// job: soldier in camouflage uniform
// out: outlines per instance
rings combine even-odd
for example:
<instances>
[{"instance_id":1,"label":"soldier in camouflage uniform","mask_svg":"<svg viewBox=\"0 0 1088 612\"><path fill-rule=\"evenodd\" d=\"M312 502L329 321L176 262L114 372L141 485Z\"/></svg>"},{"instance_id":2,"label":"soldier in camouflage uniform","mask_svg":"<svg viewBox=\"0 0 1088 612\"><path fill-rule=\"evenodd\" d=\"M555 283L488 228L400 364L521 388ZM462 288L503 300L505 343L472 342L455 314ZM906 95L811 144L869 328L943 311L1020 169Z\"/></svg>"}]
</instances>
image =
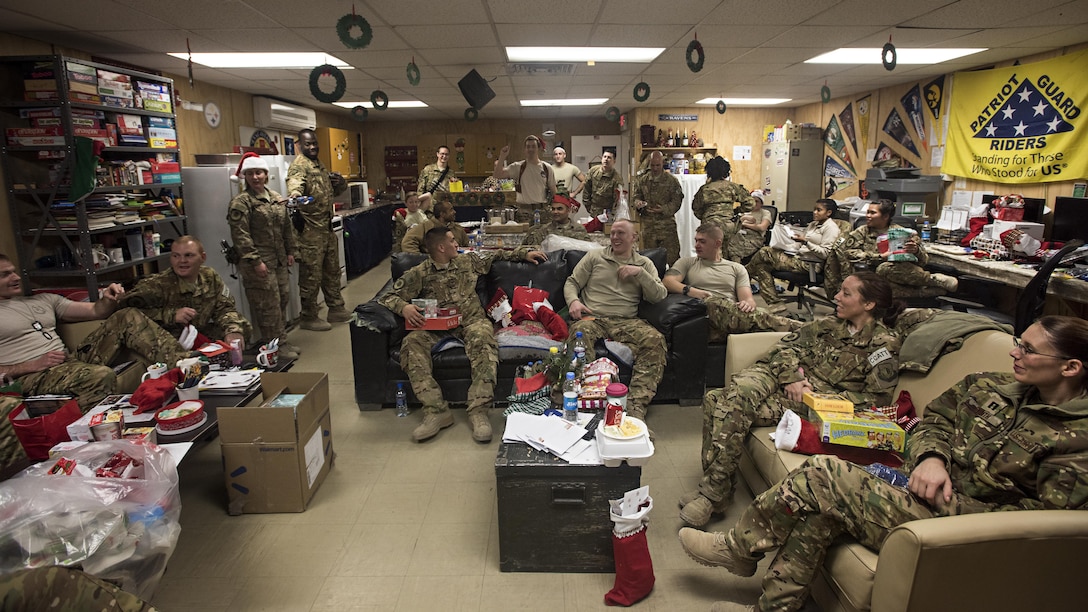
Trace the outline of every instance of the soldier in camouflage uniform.
<instances>
[{"instance_id":1,"label":"soldier in camouflage uniform","mask_svg":"<svg viewBox=\"0 0 1088 612\"><path fill-rule=\"evenodd\" d=\"M457 307L462 317L462 325L449 331L416 330L408 332L401 345L401 367L407 373L414 393L423 405L424 420L412 433L416 441L425 441L453 423L453 417L432 372L431 348L443 337L454 336L463 340L471 368L472 382L467 395L468 404L467 411L475 440L485 443L491 441L492 433L487 413L493 402L498 354L492 323L486 315L476 292L476 286L479 276L488 272L495 260L525 260L537 263L547 259L545 254L524 248L514 251L493 251L460 255L452 232L444 228L432 228L424 238L430 258L409 270L395 282L392 290L381 297L378 303L404 318L409 325L420 328L425 320L423 312L410 303L414 299L435 299L439 308Z\"/></svg>"},{"instance_id":2,"label":"soldier in camouflage uniform","mask_svg":"<svg viewBox=\"0 0 1088 612\"><path fill-rule=\"evenodd\" d=\"M605 151L602 155L602 164L591 168L588 172L583 191L583 201L589 214L595 217L606 211L610 219L613 217L613 209L616 202L616 190L623 186L622 178L614 166L615 162L615 154L610 151Z\"/></svg>"},{"instance_id":3,"label":"soldier in camouflage uniform","mask_svg":"<svg viewBox=\"0 0 1088 612\"><path fill-rule=\"evenodd\" d=\"M259 330L261 343L267 343L279 338L279 353L282 358L298 359L298 349L286 340L286 310L289 298L290 286L289 268L294 265L297 252L296 233L281 194L266 188L268 169L267 163L257 155L242 159L240 167L245 183L245 190L233 198L229 206L227 218L234 247L238 250L240 259L239 270L255 322Z\"/></svg>"},{"instance_id":4,"label":"soldier in camouflage uniform","mask_svg":"<svg viewBox=\"0 0 1088 612\"><path fill-rule=\"evenodd\" d=\"M1046 316L1028 329L1013 352L1014 373L972 373L929 404L921 422L908 439L905 472L910 474L908 488L896 487L849 462L832 456L814 456L776 485L757 497L729 533L708 533L682 528L679 538L688 554L704 565L721 566L740 576L754 576L757 562L769 551L779 550L763 580L763 592L757 607L763 611L794 611L803 607L812 581L833 541L845 533L877 552L894 527L918 519L997 511L1088 508L1088 375L1088 322L1070 317Z\"/></svg>"},{"instance_id":5,"label":"soldier in camouflage uniform","mask_svg":"<svg viewBox=\"0 0 1088 612\"><path fill-rule=\"evenodd\" d=\"M874 271L893 284L893 291L897 297L909 297L941 294L943 291L954 292L958 286L957 279L948 275L926 272L923 267L928 263L928 256L918 236L912 236L903 250L917 256L917 263L902 261L886 261L886 255L881 254L877 247L878 237L894 228L903 229L890 222L895 211L895 204L889 200L883 199L869 205L866 215L866 224L855 229L840 240L830 252L825 263L825 289L828 296L837 292L844 276L849 275L859 266Z\"/></svg>"},{"instance_id":6,"label":"soldier in camouflage uniform","mask_svg":"<svg viewBox=\"0 0 1088 612\"><path fill-rule=\"evenodd\" d=\"M703 476L698 489L682 496L680 518L689 524L698 527L706 524L714 513L723 513L732 502L737 470L744 440L752 426L776 425L786 409L803 411L801 399L804 392L842 394L858 408L888 404L898 379L898 339L890 330L903 305L893 301L888 283L871 272L860 272L844 281L842 292L835 296L837 305L836 316L816 320L784 338L765 356L733 377L728 388L709 391L704 398L702 457Z\"/></svg>"},{"instance_id":7,"label":"soldier in camouflage uniform","mask_svg":"<svg viewBox=\"0 0 1088 612\"><path fill-rule=\"evenodd\" d=\"M535 227L529 232L523 242L524 245L538 246L550 235L558 235L580 240L588 240L588 234L582 225L570 220L571 209L566 202L555 198L551 205L552 221L546 224L542 224ZM570 200L576 204L576 201Z\"/></svg>"},{"instance_id":8,"label":"soldier in camouflage uniform","mask_svg":"<svg viewBox=\"0 0 1088 612\"><path fill-rule=\"evenodd\" d=\"M427 253L424 238L428 231L436 227L444 227L453 233L458 244L463 247L468 246L469 240L467 233L456 221L456 212L453 203L447 200L435 202L435 218L426 220L409 229L402 240L401 251L411 253Z\"/></svg>"},{"instance_id":9,"label":"soldier in camouflage uniform","mask_svg":"<svg viewBox=\"0 0 1088 612\"><path fill-rule=\"evenodd\" d=\"M346 311L341 293L338 239L330 227L333 214L333 196L344 191L347 185L339 174L329 172L318 159L319 147L313 130L301 130L298 135L298 147L301 152L290 165L287 175L287 189L289 197L310 196L313 202L298 207L305 221L305 225L298 240L299 256L299 287L301 302L300 328L316 331L329 331L331 323L348 321L352 315ZM324 294L325 303L328 308L327 321L318 317L318 290Z\"/></svg>"},{"instance_id":10,"label":"soldier in camouflage uniform","mask_svg":"<svg viewBox=\"0 0 1088 612\"><path fill-rule=\"evenodd\" d=\"M763 207L764 194L759 189L751 192L753 207L750 211L739 216L736 221L737 230L723 246L729 260L737 262L745 262L766 243L766 233L774 219L772 211Z\"/></svg>"},{"instance_id":11,"label":"soldier in camouflage uniform","mask_svg":"<svg viewBox=\"0 0 1088 612\"><path fill-rule=\"evenodd\" d=\"M739 229L739 225L734 219L738 216L750 212L754 206L754 200L745 188L727 180L731 170L730 164L720 156L716 156L706 164L708 182L698 190L692 201L693 214L703 223L714 223L723 229L723 245L727 245ZM723 256L729 258L730 254L723 249Z\"/></svg>"},{"instance_id":12,"label":"soldier in camouflage uniform","mask_svg":"<svg viewBox=\"0 0 1088 612\"><path fill-rule=\"evenodd\" d=\"M139 311L129 308L115 310L125 290L115 283L105 288L96 302L75 302L56 294L45 293L23 297L21 280L9 258L0 254L0 372L19 383L25 395L52 394L75 395L84 413L116 389L116 375L110 366L124 348L130 350L149 364L158 361L172 363L190 355L177 340ZM91 321L105 319L104 323L85 337L73 354L69 354L56 329L57 322Z\"/></svg>"},{"instance_id":13,"label":"soldier in camouflage uniform","mask_svg":"<svg viewBox=\"0 0 1088 612\"><path fill-rule=\"evenodd\" d=\"M762 247L749 261L746 267L752 280L758 283L762 290L761 295L768 306L772 308L782 303L782 299L774 289L773 271L807 272L805 259L826 260L831 247L839 237L839 227L830 219L837 209L837 203L831 199L822 199L817 201L813 211L813 221L807 225L802 234L794 234L793 239L800 246L794 254L768 246Z\"/></svg>"},{"instance_id":14,"label":"soldier in camouflage uniform","mask_svg":"<svg viewBox=\"0 0 1088 612\"><path fill-rule=\"evenodd\" d=\"M681 258L666 273L662 283L670 293L681 294L705 301L710 327L709 341L724 341L729 334L759 331L794 331L802 327L802 322L775 315L765 309L757 308L753 296L747 271L738 263L724 259L721 255L721 230L717 225L706 223L697 228L695 236L696 257Z\"/></svg>"},{"instance_id":15,"label":"soldier in camouflage uniform","mask_svg":"<svg viewBox=\"0 0 1088 612\"><path fill-rule=\"evenodd\" d=\"M683 192L678 179L663 170L663 156L658 150L650 154L649 171L640 176L636 182L633 195L633 204L640 214L641 231L644 249L661 247L666 249L667 264L671 265L679 259L680 248L675 217L683 202Z\"/></svg>"},{"instance_id":16,"label":"soldier in camouflage uniform","mask_svg":"<svg viewBox=\"0 0 1088 612\"><path fill-rule=\"evenodd\" d=\"M219 274L213 269L204 265L206 254L202 243L192 235L176 238L171 248L171 269L146 277L138 282L135 287L121 298L121 306L135 308L175 337L179 337L188 325L192 325L202 334L212 340L241 340L243 344L252 331L250 323L237 312L234 299Z\"/></svg>"},{"instance_id":17,"label":"soldier in camouflage uniform","mask_svg":"<svg viewBox=\"0 0 1088 612\"><path fill-rule=\"evenodd\" d=\"M0 577L0 610L11 611L28 611L63 610L69 612L107 610L114 612L155 612L155 608L138 597L108 582L76 569L54 566L14 571Z\"/></svg>"},{"instance_id":18,"label":"soldier in camouflage uniform","mask_svg":"<svg viewBox=\"0 0 1088 612\"><path fill-rule=\"evenodd\" d=\"M627 407L630 415L645 419L648 407L655 394L666 364L666 343L661 333L644 320L637 318L638 305L643 300L653 303L661 301L667 294L652 262L633 249L638 235L631 221L621 220L614 223L611 230L611 247L587 252L565 282L564 293L572 322L569 332L572 336L581 331L586 341L588 362L595 359L595 344L598 339L607 338L629 345L635 356Z\"/></svg>"},{"instance_id":19,"label":"soldier in camouflage uniform","mask_svg":"<svg viewBox=\"0 0 1088 612\"><path fill-rule=\"evenodd\" d=\"M433 211L433 193L448 193L450 180L456 178L454 171L449 165L450 150L448 146L442 145L436 149L436 163L427 165L421 170L417 180L417 186L422 210Z\"/></svg>"}]
</instances>

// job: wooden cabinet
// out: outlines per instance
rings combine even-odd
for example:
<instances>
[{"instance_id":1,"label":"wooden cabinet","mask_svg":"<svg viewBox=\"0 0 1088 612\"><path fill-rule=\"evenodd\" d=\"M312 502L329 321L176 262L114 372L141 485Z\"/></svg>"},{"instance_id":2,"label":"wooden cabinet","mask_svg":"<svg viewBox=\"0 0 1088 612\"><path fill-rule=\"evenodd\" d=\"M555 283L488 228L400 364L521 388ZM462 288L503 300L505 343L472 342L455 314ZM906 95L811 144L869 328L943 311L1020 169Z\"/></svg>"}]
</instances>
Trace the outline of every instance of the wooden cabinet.
<instances>
[{"instance_id":1,"label":"wooden cabinet","mask_svg":"<svg viewBox=\"0 0 1088 612\"><path fill-rule=\"evenodd\" d=\"M418 161L416 146L387 146L385 150L384 165L387 183L392 190L416 191L420 167Z\"/></svg>"},{"instance_id":2,"label":"wooden cabinet","mask_svg":"<svg viewBox=\"0 0 1088 612\"><path fill-rule=\"evenodd\" d=\"M346 177L351 176L351 156L352 144L349 132L340 128L318 127L315 131L319 147L319 160L330 172L337 172Z\"/></svg>"},{"instance_id":3,"label":"wooden cabinet","mask_svg":"<svg viewBox=\"0 0 1088 612\"><path fill-rule=\"evenodd\" d=\"M476 154L477 167L476 174L484 176L489 176L493 173L495 161L498 159L502 147L506 145L507 137L503 134L484 134L477 136Z\"/></svg>"}]
</instances>

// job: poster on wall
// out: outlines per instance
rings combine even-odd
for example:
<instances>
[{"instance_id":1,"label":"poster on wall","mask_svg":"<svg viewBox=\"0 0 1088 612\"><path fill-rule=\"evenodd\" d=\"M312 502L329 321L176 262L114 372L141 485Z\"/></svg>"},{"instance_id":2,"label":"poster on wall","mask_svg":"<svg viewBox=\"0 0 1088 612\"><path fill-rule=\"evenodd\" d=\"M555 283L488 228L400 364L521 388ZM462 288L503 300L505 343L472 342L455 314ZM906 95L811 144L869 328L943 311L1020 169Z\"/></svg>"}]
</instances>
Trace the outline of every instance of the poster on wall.
<instances>
[{"instance_id":1,"label":"poster on wall","mask_svg":"<svg viewBox=\"0 0 1088 612\"><path fill-rule=\"evenodd\" d=\"M926 132L924 123L924 119L920 86L917 84L901 98L901 104L907 113L923 147L928 150L926 143Z\"/></svg>"},{"instance_id":2,"label":"poster on wall","mask_svg":"<svg viewBox=\"0 0 1088 612\"><path fill-rule=\"evenodd\" d=\"M940 113L943 100L945 81L945 75L942 75L926 84L924 88L926 104L933 116L935 121L940 120Z\"/></svg>"},{"instance_id":3,"label":"poster on wall","mask_svg":"<svg viewBox=\"0 0 1088 612\"><path fill-rule=\"evenodd\" d=\"M949 133L941 170L948 174L980 180L1010 183L1037 183L1068 180L1088 176L1088 137L1081 132L1088 129L1083 119L1081 106L1088 97L1088 80L1083 78L1088 55L1086 50L1038 62L971 72L962 72L955 75L955 95L950 98Z\"/></svg>"},{"instance_id":4,"label":"poster on wall","mask_svg":"<svg viewBox=\"0 0 1088 612\"><path fill-rule=\"evenodd\" d=\"M855 149L859 151L864 149L868 149L868 139L870 124L870 107L871 95L867 95L862 98L858 99L855 103L857 110L857 117L862 143L861 149Z\"/></svg>"},{"instance_id":5,"label":"poster on wall","mask_svg":"<svg viewBox=\"0 0 1088 612\"><path fill-rule=\"evenodd\" d=\"M906 129L905 125L897 109L893 108L884 123L883 127L883 131L901 144L917 157L920 157L918 150Z\"/></svg>"},{"instance_id":6,"label":"poster on wall","mask_svg":"<svg viewBox=\"0 0 1088 612\"><path fill-rule=\"evenodd\" d=\"M833 115L830 120L824 134L824 138L825 144L833 150L845 163L850 168L851 174L856 174L850 159L849 153L845 148L845 144L837 117Z\"/></svg>"},{"instance_id":7,"label":"poster on wall","mask_svg":"<svg viewBox=\"0 0 1088 612\"><path fill-rule=\"evenodd\" d=\"M831 198L834 194L847 188L853 185L855 181L851 178L842 178L829 176L825 178L824 198Z\"/></svg>"},{"instance_id":8,"label":"poster on wall","mask_svg":"<svg viewBox=\"0 0 1088 612\"><path fill-rule=\"evenodd\" d=\"M841 127L843 131L849 139L851 146L855 152L858 151L853 116L853 110L850 104L847 104L845 108L838 115L840 121Z\"/></svg>"}]
</instances>

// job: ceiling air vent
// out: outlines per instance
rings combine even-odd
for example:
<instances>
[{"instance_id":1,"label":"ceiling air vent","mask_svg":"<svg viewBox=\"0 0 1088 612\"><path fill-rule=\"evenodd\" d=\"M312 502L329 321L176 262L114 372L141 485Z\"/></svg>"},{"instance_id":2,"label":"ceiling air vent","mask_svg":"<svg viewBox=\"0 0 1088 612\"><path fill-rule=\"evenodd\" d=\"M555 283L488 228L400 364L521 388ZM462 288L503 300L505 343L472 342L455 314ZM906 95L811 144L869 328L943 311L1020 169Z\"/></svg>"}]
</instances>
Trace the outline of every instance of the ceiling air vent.
<instances>
[{"instance_id":1,"label":"ceiling air vent","mask_svg":"<svg viewBox=\"0 0 1088 612\"><path fill-rule=\"evenodd\" d=\"M506 72L510 75L521 75L558 76L569 75L573 74L574 68L574 64L570 63L508 63Z\"/></svg>"}]
</instances>

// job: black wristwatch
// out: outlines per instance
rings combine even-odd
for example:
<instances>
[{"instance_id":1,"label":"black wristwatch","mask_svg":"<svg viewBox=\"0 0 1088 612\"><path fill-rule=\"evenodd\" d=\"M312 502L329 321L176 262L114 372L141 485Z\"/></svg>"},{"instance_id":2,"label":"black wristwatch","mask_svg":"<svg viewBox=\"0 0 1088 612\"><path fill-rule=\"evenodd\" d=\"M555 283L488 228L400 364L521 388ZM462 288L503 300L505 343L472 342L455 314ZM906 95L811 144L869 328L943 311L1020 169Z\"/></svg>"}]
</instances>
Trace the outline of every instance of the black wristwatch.
<instances>
[{"instance_id":1,"label":"black wristwatch","mask_svg":"<svg viewBox=\"0 0 1088 612\"><path fill-rule=\"evenodd\" d=\"M692 287L691 285L685 284L682 291L683 295L688 296Z\"/></svg>"}]
</instances>

